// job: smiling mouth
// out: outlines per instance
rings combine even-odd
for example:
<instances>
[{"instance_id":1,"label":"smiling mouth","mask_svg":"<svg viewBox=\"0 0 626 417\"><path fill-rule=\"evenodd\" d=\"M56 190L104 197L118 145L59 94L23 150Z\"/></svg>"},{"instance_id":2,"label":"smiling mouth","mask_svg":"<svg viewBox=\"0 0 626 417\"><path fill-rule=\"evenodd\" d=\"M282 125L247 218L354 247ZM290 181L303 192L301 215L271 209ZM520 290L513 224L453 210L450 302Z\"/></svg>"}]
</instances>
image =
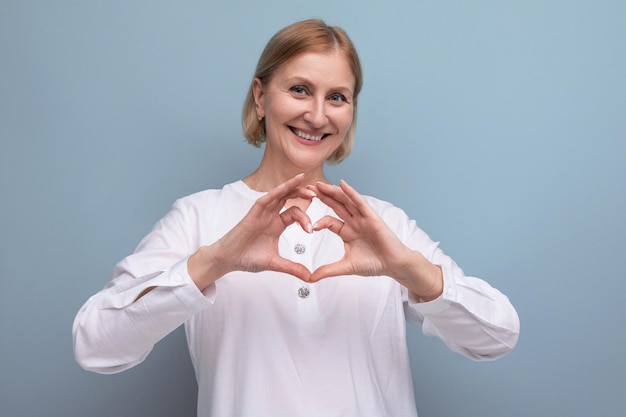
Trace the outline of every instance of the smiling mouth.
<instances>
[{"instance_id":1,"label":"smiling mouth","mask_svg":"<svg viewBox=\"0 0 626 417\"><path fill-rule=\"evenodd\" d=\"M293 127L289 127L292 132L297 136L303 139L311 141L320 141L326 137L330 135L328 134L316 135L311 135L301 131Z\"/></svg>"}]
</instances>

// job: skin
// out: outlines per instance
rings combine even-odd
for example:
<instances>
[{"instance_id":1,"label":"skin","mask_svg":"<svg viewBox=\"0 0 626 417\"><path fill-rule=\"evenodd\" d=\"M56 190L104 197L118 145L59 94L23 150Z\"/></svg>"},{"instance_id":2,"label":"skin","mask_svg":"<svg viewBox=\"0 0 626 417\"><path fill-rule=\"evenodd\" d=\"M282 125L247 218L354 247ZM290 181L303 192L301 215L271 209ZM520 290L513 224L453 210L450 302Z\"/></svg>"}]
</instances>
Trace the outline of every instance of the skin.
<instances>
[{"instance_id":1,"label":"skin","mask_svg":"<svg viewBox=\"0 0 626 417\"><path fill-rule=\"evenodd\" d=\"M300 173L305 173L305 184L314 184L319 181L329 183L324 174L324 161L339 147L353 122L354 114L353 100L354 76L347 60L342 52L335 51L328 53L305 53L292 59L277 69L265 86L258 78L253 81L253 92L255 100L257 116L265 119L266 133L265 151L259 168L243 180L252 188L259 191L268 191ZM313 136L325 136L322 141L306 141L294 134L294 130Z\"/></svg>"},{"instance_id":2,"label":"skin","mask_svg":"<svg viewBox=\"0 0 626 417\"><path fill-rule=\"evenodd\" d=\"M310 52L297 56L279 67L265 85L257 78L252 82L257 114L266 121L266 146L260 166L243 181L254 190L266 192L234 228L214 244L202 247L188 259L188 273L199 289L203 290L228 272L237 271L258 272L268 270L288 273L306 282L314 282L340 275L378 276L384 274L395 279L425 301L436 299L444 289L441 269L427 260L422 254L407 247L398 239L361 195L344 181L337 186L331 185L324 174L324 161L342 142L353 121L354 111L352 100L354 78L346 57L339 51L323 52ZM344 241L345 254L342 259L311 272L305 266L280 257L278 250L278 239L282 232L294 222L310 233L326 229L335 233ZM341 220L328 216L320 219L314 226L305 211L313 197L317 197L334 210ZM298 136L297 132L312 136L324 136L321 141L310 141Z\"/></svg>"},{"instance_id":3,"label":"skin","mask_svg":"<svg viewBox=\"0 0 626 417\"><path fill-rule=\"evenodd\" d=\"M390 276L403 285L424 301L430 301L439 297L443 290L443 278L441 268L431 263L418 251L412 250L403 244L357 191L342 180L338 187L319 182L315 187L309 186L309 190L315 190L318 198L334 210L343 221L327 215L313 226L314 231L329 229L344 240L345 255L340 261L322 266L312 273L309 280L315 282L328 277L343 275L377 276L382 275Z\"/></svg>"}]
</instances>

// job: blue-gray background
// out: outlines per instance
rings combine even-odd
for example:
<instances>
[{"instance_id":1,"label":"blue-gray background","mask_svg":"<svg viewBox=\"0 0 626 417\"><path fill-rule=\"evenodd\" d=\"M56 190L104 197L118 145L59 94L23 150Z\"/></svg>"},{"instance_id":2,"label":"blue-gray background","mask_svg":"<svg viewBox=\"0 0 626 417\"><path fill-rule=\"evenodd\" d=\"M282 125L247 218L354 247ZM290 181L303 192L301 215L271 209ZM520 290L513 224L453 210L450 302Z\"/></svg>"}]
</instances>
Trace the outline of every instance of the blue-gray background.
<instances>
[{"instance_id":1,"label":"blue-gray background","mask_svg":"<svg viewBox=\"0 0 626 417\"><path fill-rule=\"evenodd\" d=\"M262 152L242 142L240 108L261 48L275 31L296 20L317 16L346 29L356 43L365 71L356 147L348 161L328 171L333 181L344 177L361 191L390 201L405 209L469 274L481 276L510 296L522 319L522 336L515 352L493 363L474 363L447 350L443 344L409 325L409 340L418 408L421 417L562 416L622 416L626 407L624 251L626 247L626 3L622 1L354 1L320 0L309 2L278 0L220 3L204 1L70 1L0 0L0 416L195 416L196 386L181 328L161 342L145 363L120 375L102 376L82 371L72 359L71 323L82 303L108 281L113 265L130 251L177 197L239 179L256 167Z\"/></svg>"}]
</instances>

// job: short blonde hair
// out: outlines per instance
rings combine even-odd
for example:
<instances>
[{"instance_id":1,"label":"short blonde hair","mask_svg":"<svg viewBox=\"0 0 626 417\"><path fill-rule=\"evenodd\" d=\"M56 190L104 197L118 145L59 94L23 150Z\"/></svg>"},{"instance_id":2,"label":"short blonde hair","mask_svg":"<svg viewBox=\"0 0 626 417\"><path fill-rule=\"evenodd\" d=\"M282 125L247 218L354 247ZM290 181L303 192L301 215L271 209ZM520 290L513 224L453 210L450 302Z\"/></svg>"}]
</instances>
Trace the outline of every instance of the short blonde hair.
<instances>
[{"instance_id":1,"label":"short blonde hair","mask_svg":"<svg viewBox=\"0 0 626 417\"><path fill-rule=\"evenodd\" d=\"M353 99L353 121L342 143L326 160L330 163L338 163L347 157L351 150L354 142L356 123L357 97L362 87L362 71L359 57L353 44L344 30L338 27L329 26L321 20L312 19L298 22L283 28L272 37L261 54L255 71L254 78L259 78L262 84L267 83L278 68L288 61L305 52L328 52L336 50L342 51L347 58L355 79ZM252 84L251 84L244 103L242 118L243 132L249 143L259 147L265 140L265 120L258 120L256 112Z\"/></svg>"}]
</instances>

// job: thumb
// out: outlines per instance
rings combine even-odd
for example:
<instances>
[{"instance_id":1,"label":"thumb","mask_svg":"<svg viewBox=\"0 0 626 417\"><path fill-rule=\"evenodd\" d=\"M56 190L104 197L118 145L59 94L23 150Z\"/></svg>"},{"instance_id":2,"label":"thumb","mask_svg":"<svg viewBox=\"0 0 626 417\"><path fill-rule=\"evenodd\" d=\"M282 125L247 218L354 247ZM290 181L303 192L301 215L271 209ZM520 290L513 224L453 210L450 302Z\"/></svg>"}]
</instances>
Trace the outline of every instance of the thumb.
<instances>
[{"instance_id":1,"label":"thumb","mask_svg":"<svg viewBox=\"0 0 626 417\"><path fill-rule=\"evenodd\" d=\"M321 266L312 273L309 278L310 282L316 282L320 280L325 278L344 275L348 275L353 274L351 270L348 263L342 260L326 265Z\"/></svg>"},{"instance_id":2,"label":"thumb","mask_svg":"<svg viewBox=\"0 0 626 417\"><path fill-rule=\"evenodd\" d=\"M310 282L310 278L311 274L309 270L302 264L293 262L281 257L277 257L272 260L268 266L268 270L286 273L294 276L306 282Z\"/></svg>"}]
</instances>

